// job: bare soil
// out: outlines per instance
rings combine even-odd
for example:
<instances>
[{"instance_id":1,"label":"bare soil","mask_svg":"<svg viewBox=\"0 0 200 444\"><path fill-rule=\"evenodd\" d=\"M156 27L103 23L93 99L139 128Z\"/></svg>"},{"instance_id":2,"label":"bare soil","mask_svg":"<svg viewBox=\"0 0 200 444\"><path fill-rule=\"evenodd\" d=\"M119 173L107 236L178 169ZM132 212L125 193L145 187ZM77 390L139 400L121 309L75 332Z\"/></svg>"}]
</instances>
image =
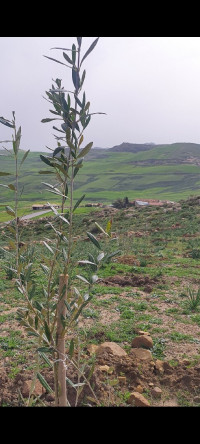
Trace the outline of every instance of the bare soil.
<instances>
[{"instance_id":1,"label":"bare soil","mask_svg":"<svg viewBox=\"0 0 200 444\"><path fill-rule=\"evenodd\" d=\"M179 343L168 340L165 355L165 359L161 361L155 358L145 361L135 358L131 347L124 358L106 352L102 355L96 357L94 371L90 381L91 389L87 383L77 401L75 388L68 387L68 399L71 406L107 406L132 407L127 403L128 396L131 392L138 391L149 400L149 406L166 407L172 407L184 405L200 406L200 361L195 359L200 350L199 329L197 325L186 325L182 322L176 322L176 331L190 335L197 338L197 342L190 343L184 342ZM12 376L12 357L1 358L0 365L0 401L2 406L13 406L18 407L27 402L34 373L32 369L26 370L22 365L16 376ZM164 301L160 301L155 303L159 311L159 315L162 320L162 327L167 331L172 331L175 318L166 314L169 304ZM54 396L46 391L37 380L37 382L33 397L38 398L46 406L54 407ZM6 336L9 328L21 332L22 337L26 336L24 329L15 321L7 321L1 325L1 337ZM105 325L119 319L119 313L114 312L114 305L108 316L108 310L102 308L100 322ZM44 368L43 375L52 389L54 385L52 369ZM72 365L68 365L67 376L72 382L77 383L77 374ZM81 319L80 326L88 327L94 325L95 321L91 319ZM83 351L83 358L87 363L91 358L90 348L86 346ZM149 292L142 291L137 287L142 301L150 298ZM35 365L35 358L31 351L26 352L29 363ZM162 391L161 397L157 398L152 394L155 387L159 387ZM101 295L101 300L107 300L112 294ZM121 297L128 300L128 295L122 290ZM86 365L86 376L89 370ZM101 343L104 339L99 337ZM117 280L117 285L122 281ZM101 370L107 366L107 370Z\"/></svg>"}]
</instances>

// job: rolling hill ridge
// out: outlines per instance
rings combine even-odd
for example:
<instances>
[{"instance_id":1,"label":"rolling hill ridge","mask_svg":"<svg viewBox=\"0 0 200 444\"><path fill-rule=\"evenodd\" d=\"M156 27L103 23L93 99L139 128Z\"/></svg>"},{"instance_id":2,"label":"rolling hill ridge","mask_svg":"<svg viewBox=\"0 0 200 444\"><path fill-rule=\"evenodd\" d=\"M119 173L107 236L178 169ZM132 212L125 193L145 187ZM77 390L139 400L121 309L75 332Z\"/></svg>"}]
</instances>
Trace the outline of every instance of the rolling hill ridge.
<instances>
[{"instance_id":1,"label":"rolling hill ridge","mask_svg":"<svg viewBox=\"0 0 200 444\"><path fill-rule=\"evenodd\" d=\"M135 199L164 199L177 201L196 194L200 194L200 144L190 143L177 143L156 145L152 143L146 144L135 144L123 142L122 144L109 148L104 149L100 148L92 148L86 158L83 166L76 177L75 186L75 198L77 199L84 194L86 194L85 201L112 203L115 200L127 196L130 200ZM30 152L29 155L23 165L19 182L21 188L25 188L21 199L29 201L44 201L49 200L53 197L46 191L42 182L56 183L50 176L43 176L39 174L39 170L44 169L44 165L40 158L40 152ZM0 171L11 172L13 169L12 162L9 156L1 156L1 164ZM12 199L12 193L5 188L0 187L0 204ZM6 184L12 181L11 176L6 177L1 177L1 183Z\"/></svg>"}]
</instances>

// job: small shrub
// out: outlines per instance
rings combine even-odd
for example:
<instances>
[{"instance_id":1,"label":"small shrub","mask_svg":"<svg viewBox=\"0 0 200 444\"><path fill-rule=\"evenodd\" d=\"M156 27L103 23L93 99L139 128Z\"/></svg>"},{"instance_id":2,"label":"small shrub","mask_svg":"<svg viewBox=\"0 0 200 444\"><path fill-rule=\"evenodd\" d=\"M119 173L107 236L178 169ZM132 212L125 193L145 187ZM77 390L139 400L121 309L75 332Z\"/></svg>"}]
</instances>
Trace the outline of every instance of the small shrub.
<instances>
[{"instance_id":1,"label":"small shrub","mask_svg":"<svg viewBox=\"0 0 200 444\"><path fill-rule=\"evenodd\" d=\"M186 293L184 294L187 298L187 299L186 303L188 308L193 311L197 310L197 309L200 304L200 287L196 292L194 289L188 288Z\"/></svg>"}]
</instances>

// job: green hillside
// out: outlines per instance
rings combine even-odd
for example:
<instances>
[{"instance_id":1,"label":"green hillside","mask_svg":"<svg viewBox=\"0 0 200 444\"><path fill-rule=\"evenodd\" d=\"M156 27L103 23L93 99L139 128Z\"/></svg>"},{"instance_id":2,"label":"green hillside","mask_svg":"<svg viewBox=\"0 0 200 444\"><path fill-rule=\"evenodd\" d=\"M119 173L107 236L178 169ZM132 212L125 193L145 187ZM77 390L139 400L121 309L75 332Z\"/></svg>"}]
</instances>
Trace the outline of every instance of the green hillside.
<instances>
[{"instance_id":1,"label":"green hillside","mask_svg":"<svg viewBox=\"0 0 200 444\"><path fill-rule=\"evenodd\" d=\"M192 194L199 194L200 186L200 145L191 143L177 143L169 145L155 145L145 144L141 145L124 143L109 149L92 149L85 161L84 165L76 177L75 190L75 198L79 198L82 194L86 194L86 201L95 201L111 203L115 200L126 196L130 199L143 199L147 198L166 199L177 201L186 198ZM48 168L40 161L40 152L31 152L24 163L22 168L19 183L21 189L23 188L22 200L27 201L35 201L39 202L48 200L52 201L56 201L56 197L45 190L45 186L41 182L46 182L53 183L51 176L40 175L39 170ZM0 170L6 172L12 172L13 168L12 161L9 156L1 156L1 165ZM0 187L0 203L3 204L12 200L13 196L12 192L3 187ZM10 176L1 176L1 184L13 183L14 178Z\"/></svg>"}]
</instances>

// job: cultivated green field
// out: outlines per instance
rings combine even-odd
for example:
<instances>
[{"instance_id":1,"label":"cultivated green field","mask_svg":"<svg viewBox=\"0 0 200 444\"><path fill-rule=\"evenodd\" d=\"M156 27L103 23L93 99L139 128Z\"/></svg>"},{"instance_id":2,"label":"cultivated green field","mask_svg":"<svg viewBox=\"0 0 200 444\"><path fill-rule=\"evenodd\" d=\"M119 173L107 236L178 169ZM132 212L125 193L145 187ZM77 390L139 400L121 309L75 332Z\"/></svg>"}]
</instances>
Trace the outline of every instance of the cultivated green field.
<instances>
[{"instance_id":1,"label":"cultivated green field","mask_svg":"<svg viewBox=\"0 0 200 444\"><path fill-rule=\"evenodd\" d=\"M118 151L116 152L112 149L93 149L86 158L83 166L76 177L74 199L78 199L81 195L86 194L85 202L89 201L111 203L115 200L127 196L130 200L147 198L177 201L181 199L185 199L191 195L199 195L200 181L198 160L200 163L200 145L194 144L173 144L171 145L157 145L145 151L134 152ZM55 179L52 179L51 175L43 175L39 174L39 170L48 170L48 166L43 163L40 158L40 152L30 152L21 169L21 174L19 180L19 187L23 192L21 198L21 206L29 211L33 202L41 203L47 201L56 202L57 198L46 190L43 182L55 183ZM14 173L14 167L10 156L0 156L0 169L1 171ZM11 203L13 199L13 193L9 190L1 186L0 189L0 204L2 205ZM5 185L10 183L14 183L14 176L1 176L1 183Z\"/></svg>"}]
</instances>

